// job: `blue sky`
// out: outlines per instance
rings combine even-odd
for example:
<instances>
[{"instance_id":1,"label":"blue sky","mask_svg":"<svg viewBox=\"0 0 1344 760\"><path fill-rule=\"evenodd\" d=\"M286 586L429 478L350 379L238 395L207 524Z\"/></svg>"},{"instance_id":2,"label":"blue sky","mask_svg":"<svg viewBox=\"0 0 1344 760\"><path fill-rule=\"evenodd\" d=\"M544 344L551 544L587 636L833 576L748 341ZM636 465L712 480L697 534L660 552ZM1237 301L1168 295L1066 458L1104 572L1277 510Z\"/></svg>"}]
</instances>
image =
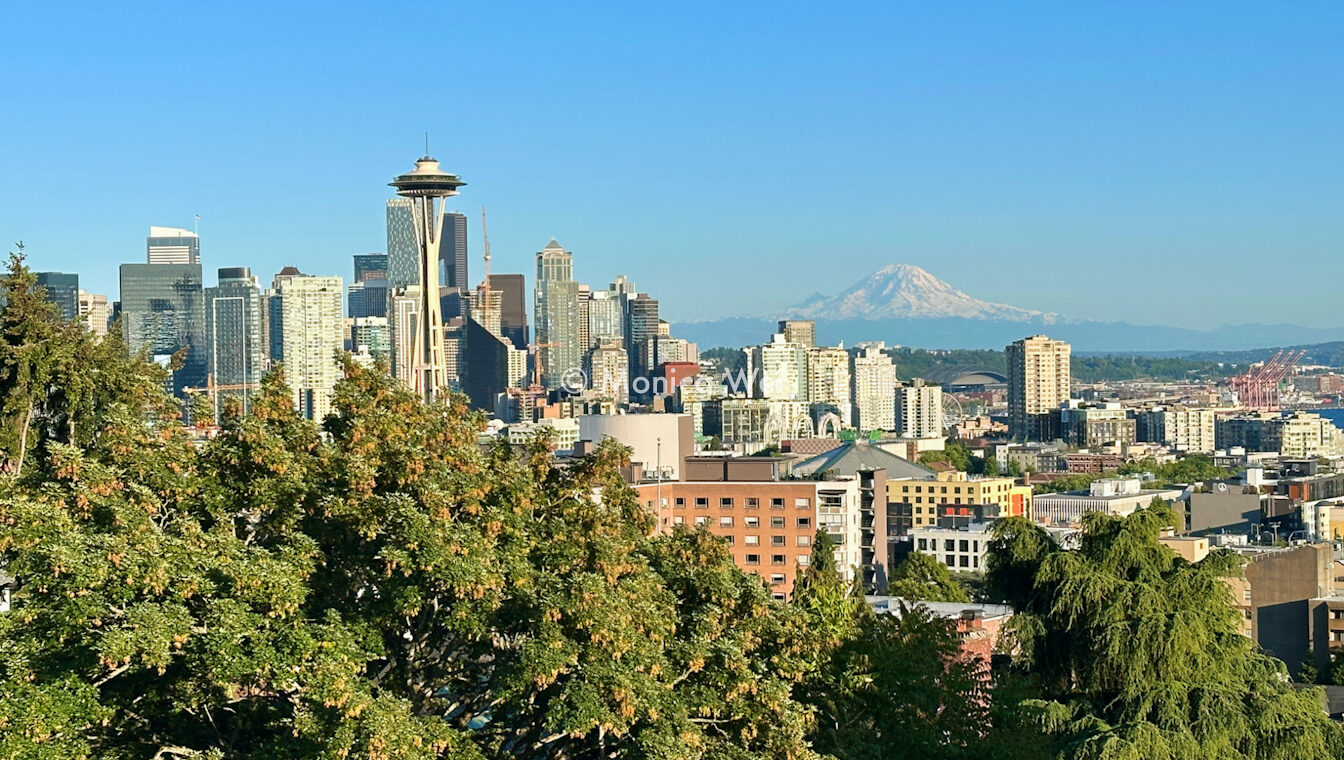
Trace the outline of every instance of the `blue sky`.
<instances>
[{"instance_id":1,"label":"blue sky","mask_svg":"<svg viewBox=\"0 0 1344 760\"><path fill-rule=\"evenodd\" d=\"M427 129L433 154L468 182L458 205L474 219L488 206L495 271L530 271L532 256L552 235L575 253L578 278L600 286L621 272L662 300L664 315L679 320L768 312L818 291L834 293L887 262L915 263L977 297L1085 318L1204 327L1250 321L1339 326L1337 284L1344 280L1344 51L1344 4L1020 4L709 2L645 3L162 3L0 4L0 241L25 240L35 268L79 271L87 289L116 294L116 264L140 260L149 224L189 226L198 212L208 283L219 266L249 265L266 280L283 265L350 277L350 254L383 249L386 182L417 158Z\"/></svg>"}]
</instances>

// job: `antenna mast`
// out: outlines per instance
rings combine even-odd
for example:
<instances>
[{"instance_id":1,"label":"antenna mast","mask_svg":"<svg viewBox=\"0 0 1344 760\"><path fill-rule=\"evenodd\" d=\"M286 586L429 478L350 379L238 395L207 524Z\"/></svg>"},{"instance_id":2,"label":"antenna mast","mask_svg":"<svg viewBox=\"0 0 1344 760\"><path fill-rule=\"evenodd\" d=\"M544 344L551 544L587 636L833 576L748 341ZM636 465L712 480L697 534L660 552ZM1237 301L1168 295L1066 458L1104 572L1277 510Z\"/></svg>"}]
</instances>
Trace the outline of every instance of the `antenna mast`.
<instances>
[{"instance_id":1,"label":"antenna mast","mask_svg":"<svg viewBox=\"0 0 1344 760\"><path fill-rule=\"evenodd\" d=\"M486 221L486 211L484 206L482 206L482 226L483 244L484 266L484 287L487 292L490 290L490 268L491 254Z\"/></svg>"}]
</instances>

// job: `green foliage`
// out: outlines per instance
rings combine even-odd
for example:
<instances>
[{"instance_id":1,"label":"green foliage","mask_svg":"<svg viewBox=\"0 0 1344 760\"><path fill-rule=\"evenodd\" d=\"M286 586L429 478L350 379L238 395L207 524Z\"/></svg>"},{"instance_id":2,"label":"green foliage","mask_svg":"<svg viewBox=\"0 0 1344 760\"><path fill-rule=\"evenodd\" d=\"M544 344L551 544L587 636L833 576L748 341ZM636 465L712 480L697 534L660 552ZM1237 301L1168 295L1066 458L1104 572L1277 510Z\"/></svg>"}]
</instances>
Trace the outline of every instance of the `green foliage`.
<instances>
[{"instance_id":1,"label":"green foliage","mask_svg":"<svg viewBox=\"0 0 1344 760\"><path fill-rule=\"evenodd\" d=\"M1158 464L1152 457L1122 464L1118 470L1120 475L1147 473L1152 473L1155 477L1154 483L1159 486L1200 481L1228 479L1236 473L1224 468L1217 467L1210 456L1203 454L1189 454L1175 461Z\"/></svg>"},{"instance_id":2,"label":"green foliage","mask_svg":"<svg viewBox=\"0 0 1344 760\"><path fill-rule=\"evenodd\" d=\"M1086 356L1074 355L1071 360L1071 374L1076 381L1087 383L1148 379L1162 381L1178 381L1224 377L1236 373L1232 367L1220 367L1218 361L1167 357L1123 356ZM895 361L901 377L928 377L935 372L949 370L978 370L985 369L1003 372L1006 366L1006 358L1002 351L980 350L931 350L911 348L888 349Z\"/></svg>"},{"instance_id":3,"label":"green foliage","mask_svg":"<svg viewBox=\"0 0 1344 760\"><path fill-rule=\"evenodd\" d=\"M611 443L569 468L557 469L540 445L519 458L504 445L483 452L475 443L482 419L457 396L429 406L386 376L348 364L323 435L295 413L281 370L267 375L245 418L234 405L221 414L219 435L202 446L191 441L161 389L161 373L122 354L105 366L109 401L74 444L48 436L32 453L22 483L10 478L0 497L0 560L19 581L10 614L0 615L0 757L442 758L509 757L807 758L810 716L792 690L818 658L816 640L795 611L775 603L759 580L736 569L721 542L704 531L652 537L653 522L618 476L629 453Z\"/></svg>"},{"instance_id":4,"label":"green foliage","mask_svg":"<svg viewBox=\"0 0 1344 760\"><path fill-rule=\"evenodd\" d=\"M966 588L956 579L945 565L929 554L912 550L891 572L887 594L911 600L950 602L970 602L970 596Z\"/></svg>"},{"instance_id":5,"label":"green foliage","mask_svg":"<svg viewBox=\"0 0 1344 760\"><path fill-rule=\"evenodd\" d=\"M924 466L937 462L947 462L960 471L976 475L995 476L999 474L997 464L992 457L984 458L974 456L964 441L954 438L949 438L945 443L944 449L940 451L926 451L921 453L917 461Z\"/></svg>"},{"instance_id":6,"label":"green foliage","mask_svg":"<svg viewBox=\"0 0 1344 760\"><path fill-rule=\"evenodd\" d=\"M1060 476L1049 481L1035 484L1033 490L1035 494L1052 493L1060 493L1087 490L1093 481L1106 477L1114 476L1114 473L1080 473Z\"/></svg>"},{"instance_id":7,"label":"green foliage","mask_svg":"<svg viewBox=\"0 0 1344 760\"><path fill-rule=\"evenodd\" d=\"M735 374L744 371L746 367L746 358L742 349L727 347L715 347L699 352L699 358L704 361L712 361L718 366L714 376L721 377L725 373Z\"/></svg>"},{"instance_id":8,"label":"green foliage","mask_svg":"<svg viewBox=\"0 0 1344 760\"><path fill-rule=\"evenodd\" d=\"M1194 565L1180 559L1157 541L1165 516L1144 508L1126 519L1091 513L1086 519L1080 551L1060 551L1040 529L1018 518L999 522L988 561L989 584L994 593L1015 607L1010 643L1020 651L1014 665L1038 684L1039 698L1028 703L1062 758L1330 758L1344 753L1344 732L1324 715L1316 695L1288 687L1284 665L1260 652L1242 635L1222 577L1235 569L1236 559L1217 553Z\"/></svg>"}]
</instances>

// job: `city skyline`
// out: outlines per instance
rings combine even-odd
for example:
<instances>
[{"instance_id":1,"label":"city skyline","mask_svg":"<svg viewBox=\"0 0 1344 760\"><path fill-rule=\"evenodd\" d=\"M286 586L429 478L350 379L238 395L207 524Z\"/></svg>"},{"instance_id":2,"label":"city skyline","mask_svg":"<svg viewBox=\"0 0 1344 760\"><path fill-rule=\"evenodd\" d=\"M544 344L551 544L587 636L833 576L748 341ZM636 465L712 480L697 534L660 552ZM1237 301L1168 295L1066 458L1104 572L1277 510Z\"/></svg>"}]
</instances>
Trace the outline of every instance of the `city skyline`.
<instances>
[{"instance_id":1,"label":"city skyline","mask_svg":"<svg viewBox=\"0 0 1344 760\"><path fill-rule=\"evenodd\" d=\"M980 298L1087 319L1202 327L1246 321L1340 327L1326 299L1231 299L1255 267L1309 270L1326 280L1344 275L1339 182L1344 159L1333 146L1344 108L1319 94L1337 85L1340 9L1318 3L1255 13L1206 7L1098 9L827 9L777 3L770 12L692 4L670 11L533 8L512 13L473 7L416 10L415 18L455 51L452 74L387 76L385 53L401 42L412 12L391 8L366 20L280 8L185 9L174 22L197 31L192 45L125 47L118 42L159 20L151 9L7 7L2 16L20 34L6 52L14 117L2 125L0 236L26 242L35 269L80 272L85 290L113 294L118 262L137 261L147 225L200 226L206 274L226 265L346 274L346 256L381 249L385 175L430 136L430 152L474 183L470 201L457 207L469 218L489 206L497 271L528 272L532 254L553 235L575 252L575 279L600 284L613 273L660 284L667 318L678 321L764 313L846 285L889 262L920 265ZM99 203L86 206L74 226L51 181L53 163L73 154ZM1193 283L1149 310L1086 292L1094 277L1148 294L1157 275ZM747 269L808 271L764 289ZM558 39L567 41L561 60L526 55ZM437 103L405 107L407 92L442 91ZM815 267L821 255L844 265Z\"/></svg>"}]
</instances>

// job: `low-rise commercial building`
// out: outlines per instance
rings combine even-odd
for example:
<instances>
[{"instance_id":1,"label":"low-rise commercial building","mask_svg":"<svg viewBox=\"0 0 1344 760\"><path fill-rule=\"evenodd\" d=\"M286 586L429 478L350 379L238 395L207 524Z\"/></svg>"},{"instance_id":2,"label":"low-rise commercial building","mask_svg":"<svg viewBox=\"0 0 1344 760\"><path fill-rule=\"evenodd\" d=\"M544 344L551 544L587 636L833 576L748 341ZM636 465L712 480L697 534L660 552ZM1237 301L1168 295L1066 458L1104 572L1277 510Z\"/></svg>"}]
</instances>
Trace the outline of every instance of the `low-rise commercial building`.
<instances>
[{"instance_id":1,"label":"low-rise commercial building","mask_svg":"<svg viewBox=\"0 0 1344 760\"><path fill-rule=\"evenodd\" d=\"M1089 512L1098 512L1119 517L1128 516L1138 509L1149 505L1154 497L1159 497L1165 501L1173 501L1181 496L1183 490L1174 488L1144 489L1138 478L1105 478L1093 482L1087 491L1036 495L1033 502L1036 521L1051 525L1072 525L1080 523L1083 515Z\"/></svg>"},{"instance_id":2,"label":"low-rise commercial building","mask_svg":"<svg viewBox=\"0 0 1344 760\"><path fill-rule=\"evenodd\" d=\"M910 531L911 551L926 554L944 564L951 570L967 572L981 572L984 568L984 558L988 551L991 538L991 523L977 522L958 528L947 528L932 526L915 527Z\"/></svg>"}]
</instances>

